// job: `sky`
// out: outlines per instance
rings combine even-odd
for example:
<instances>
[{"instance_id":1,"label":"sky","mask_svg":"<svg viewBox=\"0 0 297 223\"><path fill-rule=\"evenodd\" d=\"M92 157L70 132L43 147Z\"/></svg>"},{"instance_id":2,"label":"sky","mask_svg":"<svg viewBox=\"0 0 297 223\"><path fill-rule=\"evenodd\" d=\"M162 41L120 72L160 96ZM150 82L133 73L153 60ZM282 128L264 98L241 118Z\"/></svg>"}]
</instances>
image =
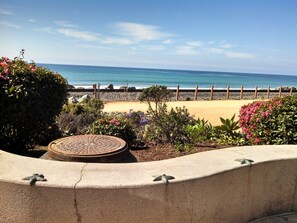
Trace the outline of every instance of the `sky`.
<instances>
[{"instance_id":1,"label":"sky","mask_svg":"<svg viewBox=\"0 0 297 223\"><path fill-rule=\"evenodd\" d=\"M242 72L297 75L297 0L291 0L92 0L53 0L49 1L39 0L0 0L0 56L5 56L11 58L18 56L21 49L26 49L25 59L41 63L71 64L105 66L155 68L212 71Z\"/></svg>"}]
</instances>

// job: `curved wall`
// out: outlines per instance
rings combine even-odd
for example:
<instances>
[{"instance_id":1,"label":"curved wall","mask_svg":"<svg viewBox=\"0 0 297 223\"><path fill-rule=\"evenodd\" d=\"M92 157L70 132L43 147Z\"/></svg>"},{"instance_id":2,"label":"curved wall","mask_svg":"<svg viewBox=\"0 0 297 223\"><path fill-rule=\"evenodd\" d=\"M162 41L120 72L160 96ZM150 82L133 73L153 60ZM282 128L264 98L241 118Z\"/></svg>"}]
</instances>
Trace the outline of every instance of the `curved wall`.
<instances>
[{"instance_id":1,"label":"curved wall","mask_svg":"<svg viewBox=\"0 0 297 223\"><path fill-rule=\"evenodd\" d=\"M255 146L251 147L237 147L200 153L168 160L142 163L115 164L73 163L45 160L23 157L0 151L0 222L144 222L246 222L266 216L297 210L296 186L297 174L297 146ZM30 187L28 182L20 179L35 173L43 174L48 182L37 182L35 186ZM170 174L176 178L167 184L161 182L154 182L152 175ZM242 165L234 159L245 158L254 160L253 165Z\"/></svg>"}]
</instances>

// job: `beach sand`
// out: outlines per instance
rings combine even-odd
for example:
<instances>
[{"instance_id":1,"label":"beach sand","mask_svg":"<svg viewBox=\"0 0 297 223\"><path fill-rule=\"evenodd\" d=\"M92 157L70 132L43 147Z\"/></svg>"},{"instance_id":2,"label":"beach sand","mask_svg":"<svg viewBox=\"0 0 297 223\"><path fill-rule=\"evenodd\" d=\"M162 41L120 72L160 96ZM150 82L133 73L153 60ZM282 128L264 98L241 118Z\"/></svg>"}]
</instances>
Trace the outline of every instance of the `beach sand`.
<instances>
[{"instance_id":1,"label":"beach sand","mask_svg":"<svg viewBox=\"0 0 297 223\"><path fill-rule=\"evenodd\" d=\"M198 118L207 120L213 125L221 125L220 117L227 118L231 118L235 113L236 120L238 120L239 111L242 106L247 104L253 102L253 100L218 100L214 101L180 101L168 102L168 108L182 107L185 106L188 110L196 119ZM134 102L107 102L103 111L108 112L116 111L123 112L129 112L130 109L133 109L135 111L146 111L148 107L146 103Z\"/></svg>"}]
</instances>

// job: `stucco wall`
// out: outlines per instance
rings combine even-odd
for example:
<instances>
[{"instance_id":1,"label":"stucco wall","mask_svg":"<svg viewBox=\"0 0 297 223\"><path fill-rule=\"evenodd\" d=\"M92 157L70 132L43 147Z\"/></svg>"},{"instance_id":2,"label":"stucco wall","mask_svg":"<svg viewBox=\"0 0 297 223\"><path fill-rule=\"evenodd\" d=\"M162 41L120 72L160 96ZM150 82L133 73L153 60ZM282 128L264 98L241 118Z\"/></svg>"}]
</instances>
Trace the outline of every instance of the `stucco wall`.
<instances>
[{"instance_id":1,"label":"stucco wall","mask_svg":"<svg viewBox=\"0 0 297 223\"><path fill-rule=\"evenodd\" d=\"M296 187L297 173L297 146L258 146L256 147L236 147L222 150L210 151L163 161L140 163L118 164L71 163L28 158L14 155L0 151L0 222L123 222L246 222L265 216L286 212L297 211ZM43 173L48 182L37 182L35 186L30 187L28 182L20 179L35 173ZM154 182L152 175L165 174L176 177L170 183ZM234 159L245 158L255 160L252 166L242 165Z\"/></svg>"}]
</instances>

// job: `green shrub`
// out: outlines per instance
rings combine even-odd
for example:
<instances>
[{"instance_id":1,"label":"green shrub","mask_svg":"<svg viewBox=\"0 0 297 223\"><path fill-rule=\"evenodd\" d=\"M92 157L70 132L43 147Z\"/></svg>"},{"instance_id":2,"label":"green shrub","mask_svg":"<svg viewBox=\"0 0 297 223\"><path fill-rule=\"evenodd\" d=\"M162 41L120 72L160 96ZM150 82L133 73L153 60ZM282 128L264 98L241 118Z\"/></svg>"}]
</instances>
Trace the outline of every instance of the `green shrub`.
<instances>
[{"instance_id":1,"label":"green shrub","mask_svg":"<svg viewBox=\"0 0 297 223\"><path fill-rule=\"evenodd\" d=\"M60 129L64 135L72 135L85 134L90 132L91 125L99 118L102 116L102 111L104 107L103 103L100 99L93 98L87 99L79 103L73 104L65 104L62 111L59 115L56 120Z\"/></svg>"},{"instance_id":2,"label":"green shrub","mask_svg":"<svg viewBox=\"0 0 297 223\"><path fill-rule=\"evenodd\" d=\"M160 114L156 115L151 115L149 122L145 129L144 138L148 141L153 141L157 143L170 143L180 148L182 144L184 147L191 142L189 134L187 130L187 125L191 125L196 121L191 116L188 111L185 107L181 108L177 107L178 108L172 109L168 112L167 109Z\"/></svg>"},{"instance_id":3,"label":"green shrub","mask_svg":"<svg viewBox=\"0 0 297 223\"><path fill-rule=\"evenodd\" d=\"M140 111L133 111L133 109L132 109L128 112L130 113L122 113L123 118L132 126L133 131L137 137L135 146L144 144L143 143L143 134L146 126L148 122L149 121L147 116L144 112Z\"/></svg>"},{"instance_id":4,"label":"green shrub","mask_svg":"<svg viewBox=\"0 0 297 223\"><path fill-rule=\"evenodd\" d=\"M59 113L65 101L67 93L66 80L56 73L44 68L36 66L34 63L28 63L17 57L13 60L3 57L0 60L0 143L1 149L19 153L25 152L23 151L34 146L42 136L42 134L55 122L55 118Z\"/></svg>"},{"instance_id":5,"label":"green shrub","mask_svg":"<svg viewBox=\"0 0 297 223\"><path fill-rule=\"evenodd\" d=\"M241 127L243 131L247 136L251 143L256 144L297 144L297 112L297 95L293 96L288 96L284 98L280 98L272 99L268 101L264 102L255 102L242 107L240 111L240 118L239 122Z\"/></svg>"},{"instance_id":6,"label":"green shrub","mask_svg":"<svg viewBox=\"0 0 297 223\"><path fill-rule=\"evenodd\" d=\"M239 134L236 130L240 129L239 122L234 120L235 118L235 114L234 114L231 119L225 119L221 117L220 118L222 125L214 127L217 129L215 130L217 130L223 134L224 134L232 138L233 138Z\"/></svg>"},{"instance_id":7,"label":"green shrub","mask_svg":"<svg viewBox=\"0 0 297 223\"><path fill-rule=\"evenodd\" d=\"M172 109L168 113L166 101L168 101L171 93L165 86L159 86L155 85L145 89L143 91L139 97L139 101L144 101L148 103L149 108L147 112L148 118L148 123L145 127L143 135L143 139L146 141L158 143L170 143L175 146L177 150L181 150L187 147L190 143L190 139L189 134L187 130L187 126L194 123L194 119L190 115L188 111L185 107Z\"/></svg>"},{"instance_id":8,"label":"green shrub","mask_svg":"<svg viewBox=\"0 0 297 223\"><path fill-rule=\"evenodd\" d=\"M193 143L203 142L211 139L213 130L213 126L209 123L203 119L200 119L198 118L194 125L188 125L187 128L186 128L190 138Z\"/></svg>"},{"instance_id":9,"label":"green shrub","mask_svg":"<svg viewBox=\"0 0 297 223\"><path fill-rule=\"evenodd\" d=\"M216 138L219 143L222 144L232 145L236 145L241 146L239 145L244 145L248 144L247 140L245 135L238 131L236 131L240 129L239 122L240 121L235 121L235 114L234 114L231 119L225 119L220 117L221 123L223 123L219 126L215 126L213 134L214 138Z\"/></svg>"},{"instance_id":10,"label":"green shrub","mask_svg":"<svg viewBox=\"0 0 297 223\"><path fill-rule=\"evenodd\" d=\"M155 85L153 86L152 86L143 90L140 95L138 99L143 102L143 101L148 103L149 107L148 113L152 113L153 115L157 115L165 111L167 106L166 105L166 101L168 101L171 94L170 90L168 90L166 86L161 86Z\"/></svg>"},{"instance_id":11,"label":"green shrub","mask_svg":"<svg viewBox=\"0 0 297 223\"><path fill-rule=\"evenodd\" d=\"M127 142L130 146L134 144L136 140L136 135L131 125L128 120L123 117L122 114L114 115L116 114L110 114L105 116L105 117L98 120L93 123L91 129L91 133L94 134L108 135L115 136L121 138Z\"/></svg>"}]
</instances>

